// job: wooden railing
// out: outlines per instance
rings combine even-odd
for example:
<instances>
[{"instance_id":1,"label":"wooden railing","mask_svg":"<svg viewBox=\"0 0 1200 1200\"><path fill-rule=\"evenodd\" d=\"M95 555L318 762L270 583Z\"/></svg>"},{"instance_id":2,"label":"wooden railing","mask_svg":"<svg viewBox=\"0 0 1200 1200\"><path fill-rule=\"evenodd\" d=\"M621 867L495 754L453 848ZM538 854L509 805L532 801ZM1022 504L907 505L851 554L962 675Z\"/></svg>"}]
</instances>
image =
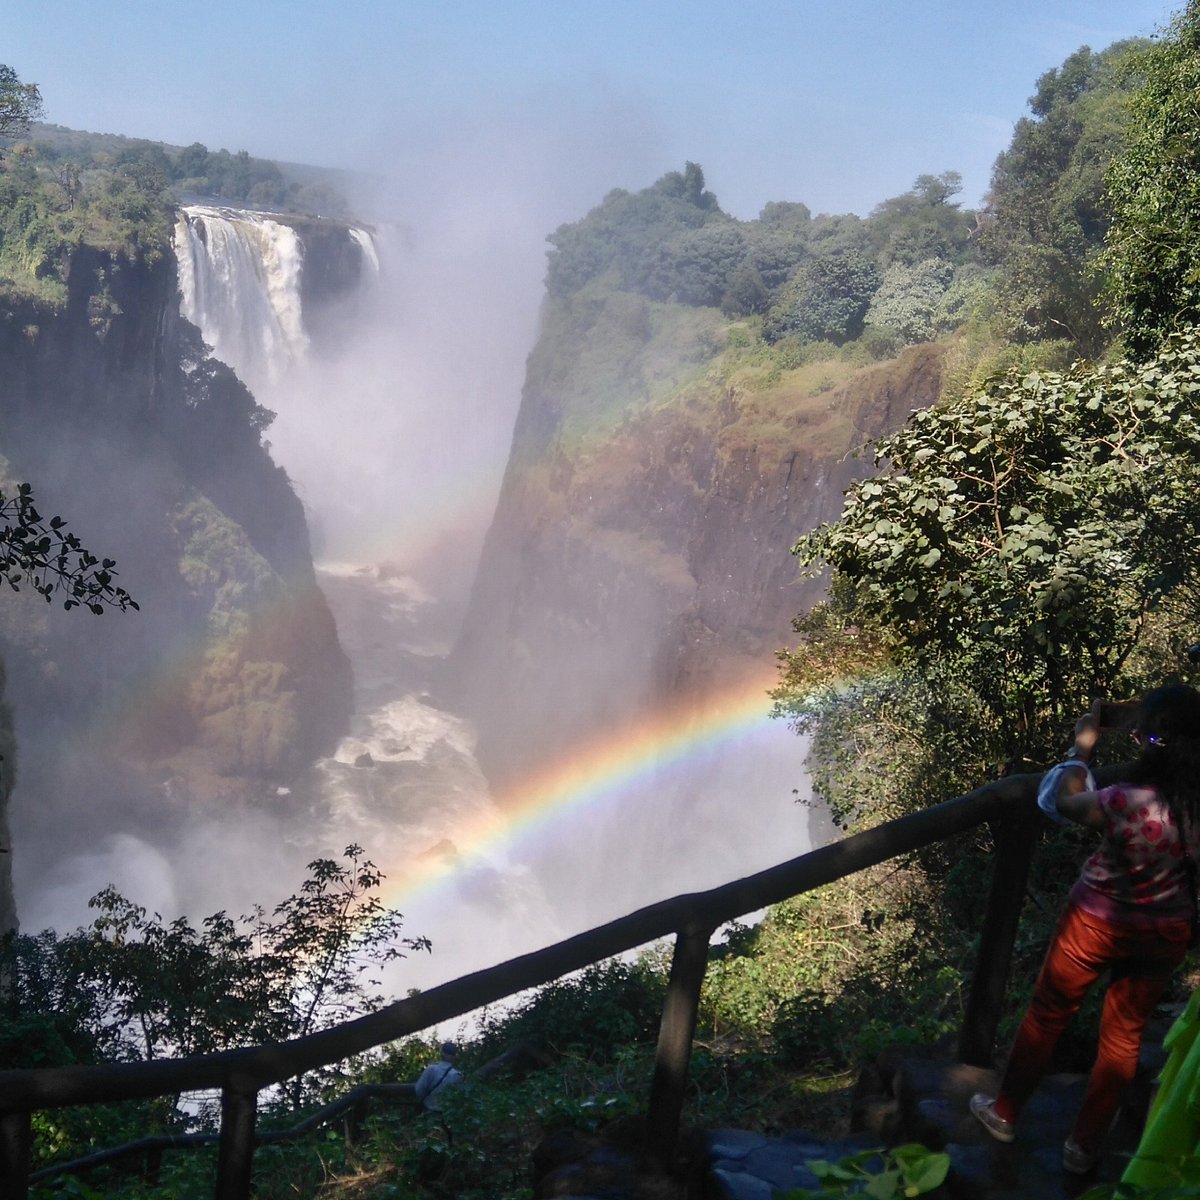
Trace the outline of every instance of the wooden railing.
<instances>
[{"instance_id":1,"label":"wooden railing","mask_svg":"<svg viewBox=\"0 0 1200 1200\"><path fill-rule=\"evenodd\" d=\"M989 1065L1038 822L1035 795L1040 775L1021 775L993 782L962 796L820 848L772 868L712 890L671 898L556 944L414 995L365 1017L296 1040L183 1059L0 1072L0 1198L27 1200L32 1152L32 1114L40 1110L174 1095L184 1091L220 1090L222 1101L215 1200L247 1200L250 1194L258 1094L265 1088L441 1023L640 946L674 935L675 942L647 1111L647 1154L664 1165L672 1161L676 1148L692 1042L711 936L724 923L989 822L994 826L996 853L978 960L959 1041L959 1058L970 1065Z\"/></svg>"}]
</instances>

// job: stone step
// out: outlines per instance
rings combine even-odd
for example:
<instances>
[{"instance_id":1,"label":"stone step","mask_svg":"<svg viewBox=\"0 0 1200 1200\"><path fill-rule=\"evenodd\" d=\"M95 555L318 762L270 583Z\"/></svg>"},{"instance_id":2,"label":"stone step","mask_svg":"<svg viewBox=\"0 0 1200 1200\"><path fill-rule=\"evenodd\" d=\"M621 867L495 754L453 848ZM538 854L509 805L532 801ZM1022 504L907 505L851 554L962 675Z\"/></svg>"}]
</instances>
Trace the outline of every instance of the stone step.
<instances>
[{"instance_id":1,"label":"stone step","mask_svg":"<svg viewBox=\"0 0 1200 1200\"><path fill-rule=\"evenodd\" d=\"M1062 1170L1062 1149L1086 1088L1086 1075L1066 1073L1047 1076L1022 1113L1016 1143L996 1142L969 1113L968 1102L973 1093L996 1094L998 1079L996 1071L958 1063L909 1046L882 1053L876 1063L862 1072L852 1101L851 1136L841 1140L818 1140L798 1130L776 1138L735 1130L714 1130L707 1133L709 1185L702 1200L772 1200L775 1189L819 1186L806 1163L815 1159L836 1160L869 1148L915 1142L948 1153L951 1164L947 1182L930 1197L957 1200L1071 1200L1100 1180L1118 1180L1138 1141L1155 1078L1165 1059L1160 1038L1174 1015L1168 1013L1147 1033L1137 1079L1106 1143L1105 1151L1094 1172L1083 1178Z\"/></svg>"},{"instance_id":2,"label":"stone step","mask_svg":"<svg viewBox=\"0 0 1200 1200\"><path fill-rule=\"evenodd\" d=\"M1021 1115L1014 1144L997 1143L969 1113L968 1101L975 1092L996 1094L997 1072L956 1062L940 1048L905 1045L889 1048L862 1070L851 1100L850 1133L844 1138L822 1138L799 1130L772 1137L749 1130L722 1128L696 1133L699 1143L687 1157L699 1168L691 1185L641 1173L632 1135L623 1150L600 1138L569 1136L560 1148L547 1138L546 1161L534 1196L570 1200L678 1200L686 1193L688 1200L774 1200L776 1192L821 1186L808 1164L816 1160L837 1161L866 1150L917 1142L950 1155L950 1169L946 1182L927 1200L1073 1200L1098 1181L1117 1181L1138 1142L1156 1078L1166 1058L1160 1041L1183 1006L1164 1007L1145 1031L1138 1074L1095 1171L1082 1178L1062 1170L1062 1148L1082 1099L1087 1077L1067 1072L1047 1076Z\"/></svg>"}]
</instances>

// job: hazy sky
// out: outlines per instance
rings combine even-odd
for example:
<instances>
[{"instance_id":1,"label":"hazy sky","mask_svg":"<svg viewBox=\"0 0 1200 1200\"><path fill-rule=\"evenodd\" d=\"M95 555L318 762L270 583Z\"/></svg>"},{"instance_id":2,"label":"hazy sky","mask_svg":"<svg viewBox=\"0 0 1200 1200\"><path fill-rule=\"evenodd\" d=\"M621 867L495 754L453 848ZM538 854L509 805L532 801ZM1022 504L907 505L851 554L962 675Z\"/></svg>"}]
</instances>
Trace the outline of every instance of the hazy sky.
<instances>
[{"instance_id":1,"label":"hazy sky","mask_svg":"<svg viewBox=\"0 0 1200 1200\"><path fill-rule=\"evenodd\" d=\"M970 0L353 0L33 0L7 0L0 59L41 87L49 120L63 125L333 166L382 168L413 185L487 189L495 178L499 203L523 203L526 187L545 194L539 216L555 223L580 216L612 186L641 187L689 159L700 163L726 211L750 219L770 200L801 200L817 212L867 212L880 200L907 190L919 173L962 172L967 204L976 204L1039 75L1084 43L1098 50L1123 37L1154 34L1175 11L1162 0L1019 0L981 6Z\"/></svg>"}]
</instances>

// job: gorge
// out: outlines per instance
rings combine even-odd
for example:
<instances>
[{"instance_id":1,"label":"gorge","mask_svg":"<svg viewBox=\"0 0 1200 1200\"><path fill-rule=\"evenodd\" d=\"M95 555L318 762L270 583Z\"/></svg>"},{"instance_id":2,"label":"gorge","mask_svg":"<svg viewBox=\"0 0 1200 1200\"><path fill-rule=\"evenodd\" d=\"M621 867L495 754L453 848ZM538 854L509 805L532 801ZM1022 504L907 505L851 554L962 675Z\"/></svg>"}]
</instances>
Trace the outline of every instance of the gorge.
<instances>
[{"instance_id":1,"label":"gorge","mask_svg":"<svg viewBox=\"0 0 1200 1200\"><path fill-rule=\"evenodd\" d=\"M395 319L405 287L406 247L389 230L192 206L180 211L173 260L139 264L79 256L69 308L54 319L11 316L3 352L22 380L0 432L11 478L29 476L118 566L144 611L94 647L96 630L9 605L1 618L22 762L12 813L19 917L31 927L84 920L86 896L111 879L141 903L198 914L273 901L307 859L359 841L384 869L409 931L433 938L433 962L404 973L424 986L682 891L714 885L803 851L811 813L793 804L804 783L802 742L769 715L774 652L788 641L791 617L818 596L818 582L797 583L789 548L800 532L838 513L843 486L863 468L849 453L939 393L940 350L915 346L893 361L818 375L803 367L764 373L739 348L743 325L715 310L614 291L546 299L494 518L402 529L395 492L414 508L411 463L427 460L426 491L452 481L455 435L425 411L440 400L419 386L431 374ZM597 362L598 343L620 351Z\"/></svg>"}]
</instances>

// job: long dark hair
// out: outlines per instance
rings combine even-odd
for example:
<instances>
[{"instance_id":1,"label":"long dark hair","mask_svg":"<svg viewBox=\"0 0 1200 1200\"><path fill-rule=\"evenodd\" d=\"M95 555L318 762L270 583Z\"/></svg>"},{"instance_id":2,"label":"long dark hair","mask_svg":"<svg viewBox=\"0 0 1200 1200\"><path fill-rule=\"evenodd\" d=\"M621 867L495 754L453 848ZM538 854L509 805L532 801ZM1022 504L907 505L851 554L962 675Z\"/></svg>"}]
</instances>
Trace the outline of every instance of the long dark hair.
<instances>
[{"instance_id":1,"label":"long dark hair","mask_svg":"<svg viewBox=\"0 0 1200 1200\"><path fill-rule=\"evenodd\" d=\"M1141 752L1130 773L1130 782L1154 786L1169 801L1181 809L1191 823L1200 822L1200 692L1185 684L1171 684L1150 691L1140 700L1134 732L1142 738Z\"/></svg>"}]
</instances>

